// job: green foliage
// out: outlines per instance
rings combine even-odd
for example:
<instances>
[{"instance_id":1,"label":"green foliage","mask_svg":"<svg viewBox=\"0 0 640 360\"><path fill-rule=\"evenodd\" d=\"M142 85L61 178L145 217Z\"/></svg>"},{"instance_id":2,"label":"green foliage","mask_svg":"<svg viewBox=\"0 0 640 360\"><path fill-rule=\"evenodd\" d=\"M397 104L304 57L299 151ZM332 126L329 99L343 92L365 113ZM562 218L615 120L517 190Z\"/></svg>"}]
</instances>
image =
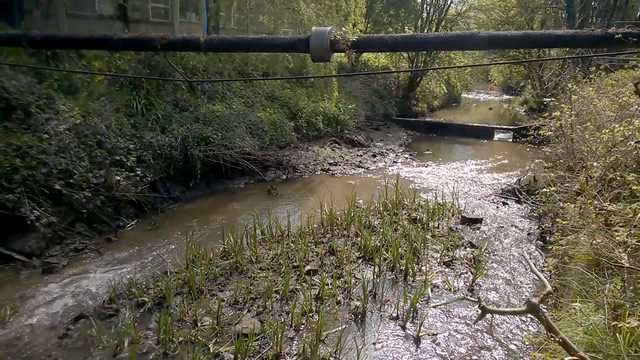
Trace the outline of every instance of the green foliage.
<instances>
[{"instance_id":1,"label":"green foliage","mask_svg":"<svg viewBox=\"0 0 640 360\"><path fill-rule=\"evenodd\" d=\"M558 296L556 317L564 333L594 358L622 358L640 352L640 294L638 285L640 278L640 228L637 223L640 212L640 151L637 139L640 133L639 98L633 91L632 81L640 78L640 71L625 70L609 74L599 74L570 85L566 94L557 104L547 123L547 133L552 136L554 153L549 166L550 185L540 193L541 212L549 222L547 229L552 236L550 265L554 275L556 292ZM546 347L545 352L558 355L563 351L554 347Z\"/></svg>"},{"instance_id":2,"label":"green foliage","mask_svg":"<svg viewBox=\"0 0 640 360\"><path fill-rule=\"evenodd\" d=\"M177 82L164 82L104 77L81 77L76 75L35 70L15 71L0 68L0 137L4 145L0 149L0 212L22 216L28 223L42 226L67 223L70 219L62 217L62 211L85 223L97 224L122 214L121 204L133 201L145 203L149 185L157 178L173 179L187 185L208 173L218 176L220 164L243 164L242 156L273 148L281 148L302 140L343 131L362 116L358 107L349 105L341 96L335 80L320 80L305 82L269 82L191 85ZM39 52L26 54L14 52L4 54L12 60L71 68L171 77L180 77L173 65L190 78L217 78L250 76L301 75L336 70L332 65L312 65L305 55L257 55L235 56L182 54L169 56L170 62L161 55L90 52Z\"/></svg>"}]
</instances>

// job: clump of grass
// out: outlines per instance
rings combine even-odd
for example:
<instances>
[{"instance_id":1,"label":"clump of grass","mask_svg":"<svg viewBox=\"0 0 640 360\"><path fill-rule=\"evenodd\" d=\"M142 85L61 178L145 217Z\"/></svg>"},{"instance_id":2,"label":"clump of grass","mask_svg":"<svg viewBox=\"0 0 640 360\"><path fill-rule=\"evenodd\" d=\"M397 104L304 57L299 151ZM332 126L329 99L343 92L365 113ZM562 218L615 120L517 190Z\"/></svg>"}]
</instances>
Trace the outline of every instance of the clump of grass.
<instances>
[{"instance_id":1,"label":"clump of grass","mask_svg":"<svg viewBox=\"0 0 640 360\"><path fill-rule=\"evenodd\" d=\"M256 338L256 334L252 332L248 334L247 335L239 332L235 333L233 338L234 350L234 359L245 360L250 359L251 354L253 353L255 349L254 347Z\"/></svg>"},{"instance_id":2,"label":"clump of grass","mask_svg":"<svg viewBox=\"0 0 640 360\"><path fill-rule=\"evenodd\" d=\"M487 247L486 245L474 249L472 255L470 267L471 269L471 280L469 285L468 290L472 295L475 290L475 287L478 280L486 273L487 269L486 251Z\"/></svg>"},{"instance_id":3,"label":"clump of grass","mask_svg":"<svg viewBox=\"0 0 640 360\"><path fill-rule=\"evenodd\" d=\"M173 345L175 333L174 322L174 317L171 311L167 309L163 309L158 312L157 316L157 320L156 328L157 326L156 337L156 343L164 348L166 352L169 348L169 347Z\"/></svg>"},{"instance_id":4,"label":"clump of grass","mask_svg":"<svg viewBox=\"0 0 640 360\"><path fill-rule=\"evenodd\" d=\"M406 327L409 321L417 321L419 304L428 294L430 276L426 270L438 260L427 255L439 253L443 247L449 247L456 235L450 228L456 205L442 198L426 200L402 191L398 183L387 187L376 200L359 207L353 195L344 210L338 210L331 204L322 204L317 223L311 217L293 230L290 220L284 225L270 215L265 219L256 218L241 231L226 232L220 249L200 247L193 234L188 235L184 259L178 268L162 272L152 284L145 285L137 279L131 279L109 296L121 302L132 301L137 311L155 313L155 342L162 351L175 351L187 357L194 354L187 345L202 344L205 356L217 356L220 352L233 351L235 357L241 359L264 354L274 357L287 356L287 336L299 338L298 355L315 360L343 351L346 336L342 331L335 349L324 349L326 309L344 309L346 313L352 305L353 319L363 322L371 312L377 309L381 311L392 296L385 282L392 281L404 289L401 326ZM249 336L234 333L238 314L249 316L257 309L261 309L256 317L264 325L261 331ZM140 332L132 344L151 340L146 332ZM399 303L395 309L400 314Z\"/></svg>"},{"instance_id":5,"label":"clump of grass","mask_svg":"<svg viewBox=\"0 0 640 360\"><path fill-rule=\"evenodd\" d=\"M8 304L1 307L0 308L0 323L6 323L10 321L14 314L16 310L15 306L11 304Z\"/></svg>"},{"instance_id":6,"label":"clump of grass","mask_svg":"<svg viewBox=\"0 0 640 360\"><path fill-rule=\"evenodd\" d=\"M272 348L270 353L272 358L277 358L281 357L284 351L284 343L286 336L287 324L286 320L279 321L269 317L265 325L265 332L270 338Z\"/></svg>"}]
</instances>

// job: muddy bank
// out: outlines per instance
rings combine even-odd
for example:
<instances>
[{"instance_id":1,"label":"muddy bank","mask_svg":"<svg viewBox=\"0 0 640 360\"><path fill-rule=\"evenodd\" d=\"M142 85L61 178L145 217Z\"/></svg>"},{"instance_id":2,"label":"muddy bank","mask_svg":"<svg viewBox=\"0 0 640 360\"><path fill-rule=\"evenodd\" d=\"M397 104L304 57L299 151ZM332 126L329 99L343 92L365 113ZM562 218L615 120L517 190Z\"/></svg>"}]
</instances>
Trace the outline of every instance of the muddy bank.
<instances>
[{"instance_id":1,"label":"muddy bank","mask_svg":"<svg viewBox=\"0 0 640 360\"><path fill-rule=\"evenodd\" d=\"M197 198L209 193L227 190L231 188L257 182L278 181L290 178L322 174L341 175L361 173L399 162L406 158L401 149L411 138L411 133L387 122L366 122L345 133L310 142L301 143L291 148L254 154L238 154L237 163L223 164L221 169L214 169L209 173L204 172L198 181L185 183L178 179L160 178L149 185L145 193L131 194L130 199L119 206L118 216L110 220L105 213L102 223L111 225L90 226L70 214L70 218L47 230L32 228L8 235L0 245L0 263L14 263L29 269L41 269L44 274L59 272L65 265L69 258L93 252L100 254L100 248L93 239L99 238L108 241L117 241L119 232L132 228L140 217L148 213L161 213L171 206ZM271 194L277 197L277 190Z\"/></svg>"}]
</instances>

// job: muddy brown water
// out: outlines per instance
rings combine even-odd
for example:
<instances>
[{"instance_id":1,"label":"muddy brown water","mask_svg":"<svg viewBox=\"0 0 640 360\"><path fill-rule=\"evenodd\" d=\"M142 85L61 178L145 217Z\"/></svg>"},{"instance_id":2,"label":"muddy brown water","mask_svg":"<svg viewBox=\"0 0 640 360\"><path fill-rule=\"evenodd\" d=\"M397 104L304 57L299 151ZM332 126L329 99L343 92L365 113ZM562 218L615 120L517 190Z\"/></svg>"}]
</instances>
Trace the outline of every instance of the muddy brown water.
<instances>
[{"instance_id":1,"label":"muddy brown water","mask_svg":"<svg viewBox=\"0 0 640 360\"><path fill-rule=\"evenodd\" d=\"M484 92L476 92L463 94L461 102L453 106L443 109L431 114L432 117L460 122L486 124L514 126L526 123L527 119L517 108L507 105L512 98L508 96L493 92L488 91Z\"/></svg>"},{"instance_id":2,"label":"muddy brown water","mask_svg":"<svg viewBox=\"0 0 640 360\"><path fill-rule=\"evenodd\" d=\"M39 359L51 352L50 348L64 324L80 311L97 303L105 294L109 283L128 275L147 276L153 274L167 262L181 257L186 234L195 229L204 234L199 240L213 246L219 241L223 228L239 227L253 217L270 215L283 219L300 219L317 211L320 201L331 202L338 207L345 205L349 195L355 193L360 200L368 201L398 174L406 187L415 189L425 197L430 193L455 193L465 211L485 218L484 224L478 229L466 231L465 236L477 243L487 243L488 270L478 283L476 292L490 303L512 306L520 305L539 287L521 259L521 253L529 253L539 265L542 259L535 247L536 223L528 217L530 208L496 197L498 190L518 179L532 161L541 155L539 149L511 142L417 136L407 149L416 154L412 160L364 174L339 177L320 175L274 183L279 195L275 197L266 191L268 184L254 184L203 197L195 201L176 206L159 215L142 218L133 229L120 233L118 242L101 244L103 255L90 254L72 259L61 273L49 276L7 268L0 271L0 304L16 306L17 312L0 331L0 358ZM470 303L461 302L433 309L428 304L451 300L454 294L434 292L432 299L421 304L426 318L424 330L429 332L419 347L388 317L373 313L363 326L348 325L344 359L355 358L354 338L358 344L365 344L361 359L513 359L526 357L530 350L524 339L528 333L537 329L535 322L527 318L496 317L493 321L486 320L477 325L472 324L477 312ZM486 94L470 94L464 99L481 103L485 108L490 103L494 109L481 119L494 123L512 121L504 119L504 98L486 98ZM467 111L461 106L434 114L451 120L452 114L465 120ZM439 289L457 280L436 276L431 282ZM81 354L70 353L62 358L81 359ZM477 118L470 118L469 122L477 122Z\"/></svg>"}]
</instances>

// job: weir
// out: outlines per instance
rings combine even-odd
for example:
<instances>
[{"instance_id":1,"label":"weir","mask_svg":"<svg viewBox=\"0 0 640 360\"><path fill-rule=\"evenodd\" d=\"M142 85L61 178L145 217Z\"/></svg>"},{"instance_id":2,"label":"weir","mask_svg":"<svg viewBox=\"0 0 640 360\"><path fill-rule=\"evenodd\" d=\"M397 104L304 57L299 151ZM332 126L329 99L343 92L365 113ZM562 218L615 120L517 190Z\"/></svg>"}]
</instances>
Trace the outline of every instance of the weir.
<instances>
[{"instance_id":1,"label":"weir","mask_svg":"<svg viewBox=\"0 0 640 360\"><path fill-rule=\"evenodd\" d=\"M484 124L469 123L465 123L443 120L428 118L410 118L396 117L392 120L398 125L409 130L425 134L444 136L449 136L466 137L479 139L492 140L495 138L496 132L509 132L513 133L513 140L523 140L531 137L534 126L530 124L526 125L512 126Z\"/></svg>"}]
</instances>

